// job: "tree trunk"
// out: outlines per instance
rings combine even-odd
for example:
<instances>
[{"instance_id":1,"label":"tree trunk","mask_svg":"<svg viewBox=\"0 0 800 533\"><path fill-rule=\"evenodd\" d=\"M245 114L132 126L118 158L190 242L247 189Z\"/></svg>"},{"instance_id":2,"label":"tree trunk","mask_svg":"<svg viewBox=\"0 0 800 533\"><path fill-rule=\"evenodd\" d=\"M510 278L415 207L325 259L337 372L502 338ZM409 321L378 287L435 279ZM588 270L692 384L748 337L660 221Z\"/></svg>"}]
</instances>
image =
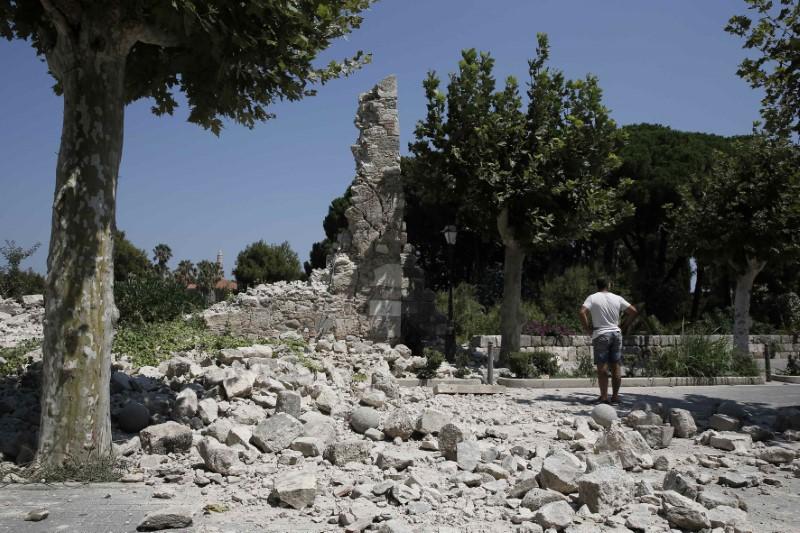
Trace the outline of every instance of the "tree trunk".
<instances>
[{"instance_id":1,"label":"tree trunk","mask_svg":"<svg viewBox=\"0 0 800 533\"><path fill-rule=\"evenodd\" d=\"M749 354L749 330L751 322L749 312L752 288L754 280L758 274L764 267L766 263L752 259L748 259L745 272L737 274L734 304L734 323L733 330L734 348L742 354Z\"/></svg>"},{"instance_id":2,"label":"tree trunk","mask_svg":"<svg viewBox=\"0 0 800 533\"><path fill-rule=\"evenodd\" d=\"M503 300L501 306L501 361L506 362L509 354L520 350L520 335L521 331L520 316L520 310L523 266L525 257L525 253L513 234L513 230L508 223L508 212L505 208L498 218L498 227L504 246Z\"/></svg>"},{"instance_id":3,"label":"tree trunk","mask_svg":"<svg viewBox=\"0 0 800 533\"><path fill-rule=\"evenodd\" d=\"M48 262L43 360L43 375L38 455L38 462L51 465L111 454L109 388L113 326L117 313L113 298L113 229L115 222L115 198L123 139L125 55L102 50L102 41L87 38L89 31L82 29L81 34L48 59L54 65L63 89L64 110L61 141L57 165Z\"/></svg>"}]
</instances>

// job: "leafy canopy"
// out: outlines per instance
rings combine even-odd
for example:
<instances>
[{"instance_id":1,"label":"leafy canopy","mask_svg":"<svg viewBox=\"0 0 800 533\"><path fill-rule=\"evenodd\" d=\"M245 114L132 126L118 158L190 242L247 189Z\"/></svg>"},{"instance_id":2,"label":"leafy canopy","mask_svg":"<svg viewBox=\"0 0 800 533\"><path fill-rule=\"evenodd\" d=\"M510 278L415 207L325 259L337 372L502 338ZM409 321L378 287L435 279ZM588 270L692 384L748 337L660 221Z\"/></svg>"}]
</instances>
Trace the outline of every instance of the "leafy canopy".
<instances>
[{"instance_id":1,"label":"leafy canopy","mask_svg":"<svg viewBox=\"0 0 800 533\"><path fill-rule=\"evenodd\" d=\"M622 140L602 101L602 93L594 76L579 80L566 80L562 73L547 66L549 47L546 35L540 33L536 57L529 62L528 106L524 112L517 81L509 76L502 91L495 91L494 62L489 54L469 50L463 51L458 72L451 75L446 95L439 90L440 80L432 71L423 83L427 101L427 117L416 125L414 141L409 147L416 160L408 166L415 189L422 191L423 200L454 212L461 226L489 237L494 236L498 217L505 211L516 240L526 247L549 245L577 238L610 225L630 209L616 202L616 193L603 181L619 162L614 152Z\"/></svg>"},{"instance_id":2,"label":"leafy canopy","mask_svg":"<svg viewBox=\"0 0 800 533\"><path fill-rule=\"evenodd\" d=\"M787 261L797 257L800 247L800 149L785 138L769 136L758 132L753 137L736 140L731 155L719 151L710 172L695 176L690 186L681 187L682 204L672 213L678 229L693 245L692 252L702 260L730 265L742 273L751 261L766 263Z\"/></svg>"},{"instance_id":3,"label":"leafy canopy","mask_svg":"<svg viewBox=\"0 0 800 533\"><path fill-rule=\"evenodd\" d=\"M128 102L152 97L154 114L172 114L177 106L176 92L183 92L190 110L188 120L218 134L226 118L249 127L272 116L266 108L277 100L298 100L315 92L311 85L348 74L370 58L360 51L352 57L320 67L314 65L315 57L336 39L348 34L362 23L361 13L373 0L241 0L233 2L226 0L173 0L169 2L142 0L96 2L75 0L0 0L0 37L29 40L39 55L50 55L55 49L67 50L67 43L81 43L82 32L91 25L103 27L113 49L126 56L126 97Z\"/></svg>"},{"instance_id":4,"label":"leafy canopy","mask_svg":"<svg viewBox=\"0 0 800 533\"><path fill-rule=\"evenodd\" d=\"M291 248L288 242L284 242L279 245L268 244L261 240L249 245L238 255L234 272L237 281L241 287L251 286L262 283L271 283L279 281L292 281L301 278L300 262L297 255Z\"/></svg>"},{"instance_id":5,"label":"leafy canopy","mask_svg":"<svg viewBox=\"0 0 800 533\"><path fill-rule=\"evenodd\" d=\"M725 30L734 35L745 38L744 49L759 51L758 57L746 58L741 62L737 73L754 88L761 88L766 92L762 102L762 113L768 130L777 133L800 133L800 3L796 0L745 0L753 16L737 15L730 19Z\"/></svg>"}]
</instances>

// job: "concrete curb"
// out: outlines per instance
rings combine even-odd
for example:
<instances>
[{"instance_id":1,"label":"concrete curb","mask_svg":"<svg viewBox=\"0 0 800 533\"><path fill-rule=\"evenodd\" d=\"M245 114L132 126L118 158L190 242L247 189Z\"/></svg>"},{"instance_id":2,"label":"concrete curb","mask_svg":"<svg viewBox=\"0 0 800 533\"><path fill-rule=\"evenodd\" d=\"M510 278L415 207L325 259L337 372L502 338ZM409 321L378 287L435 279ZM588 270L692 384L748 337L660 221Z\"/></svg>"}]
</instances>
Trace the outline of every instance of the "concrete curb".
<instances>
[{"instance_id":1,"label":"concrete curb","mask_svg":"<svg viewBox=\"0 0 800 533\"><path fill-rule=\"evenodd\" d=\"M624 377L622 381L622 387L682 386L729 385L757 385L764 384L766 379L762 376L756 377L719 377L705 378L683 377L664 378L660 377ZM596 379L584 378L523 379L501 377L496 380L498 385L502 385L511 388L540 388L544 389L561 388L591 388L597 385Z\"/></svg>"},{"instance_id":2,"label":"concrete curb","mask_svg":"<svg viewBox=\"0 0 800 533\"><path fill-rule=\"evenodd\" d=\"M440 384L447 385L455 385L482 384L481 380L476 378L468 379L464 379L436 378L424 380L425 379L411 378L397 378L396 381L399 386L406 387L433 387Z\"/></svg>"},{"instance_id":3,"label":"concrete curb","mask_svg":"<svg viewBox=\"0 0 800 533\"><path fill-rule=\"evenodd\" d=\"M773 381L778 381L787 383L800 384L800 376L796 376L778 375L773 374L770 379Z\"/></svg>"}]
</instances>

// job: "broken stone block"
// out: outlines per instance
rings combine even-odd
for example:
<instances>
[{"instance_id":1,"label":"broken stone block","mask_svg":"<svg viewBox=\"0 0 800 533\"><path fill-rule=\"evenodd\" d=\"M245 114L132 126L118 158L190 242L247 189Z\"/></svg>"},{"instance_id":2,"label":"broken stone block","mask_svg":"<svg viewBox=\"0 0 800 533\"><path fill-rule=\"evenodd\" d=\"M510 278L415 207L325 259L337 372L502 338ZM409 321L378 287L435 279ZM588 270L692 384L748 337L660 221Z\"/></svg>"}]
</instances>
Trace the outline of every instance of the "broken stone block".
<instances>
[{"instance_id":1,"label":"broken stone block","mask_svg":"<svg viewBox=\"0 0 800 533\"><path fill-rule=\"evenodd\" d=\"M711 447L743 454L749 452L752 446L752 438L748 434L729 432L723 432L710 436L709 442Z\"/></svg>"},{"instance_id":2,"label":"broken stone block","mask_svg":"<svg viewBox=\"0 0 800 533\"><path fill-rule=\"evenodd\" d=\"M298 437L291 444L291 449L302 453L304 457L314 457L322 455L325 448L325 444L321 439L314 437Z\"/></svg>"},{"instance_id":3,"label":"broken stone block","mask_svg":"<svg viewBox=\"0 0 800 533\"><path fill-rule=\"evenodd\" d=\"M214 439L209 437L205 437L198 442L197 449L200 455L203 459L206 467L210 471L219 473L223 475L232 475L240 464L237 451L220 443Z\"/></svg>"},{"instance_id":4,"label":"broken stone block","mask_svg":"<svg viewBox=\"0 0 800 533\"><path fill-rule=\"evenodd\" d=\"M241 371L223 380L222 385L225 395L229 399L240 397L249 397L256 377L254 373L247 371Z\"/></svg>"},{"instance_id":5,"label":"broken stone block","mask_svg":"<svg viewBox=\"0 0 800 533\"><path fill-rule=\"evenodd\" d=\"M545 459L539 476L539 480L542 487L547 489L551 489L564 494L569 494L578 490L577 479L584 471L581 461L571 453L564 451L558 451Z\"/></svg>"},{"instance_id":6,"label":"broken stone block","mask_svg":"<svg viewBox=\"0 0 800 533\"><path fill-rule=\"evenodd\" d=\"M412 456L405 452L392 448L387 448L379 453L376 460L376 463L378 467L384 470L391 468L393 468L398 471L401 471L414 464L414 460Z\"/></svg>"},{"instance_id":7,"label":"broken stone block","mask_svg":"<svg viewBox=\"0 0 800 533\"><path fill-rule=\"evenodd\" d=\"M510 477L510 473L506 470L500 466L493 463L480 463L475 467L475 472L488 474L497 480L502 479L506 479Z\"/></svg>"},{"instance_id":8,"label":"broken stone block","mask_svg":"<svg viewBox=\"0 0 800 533\"><path fill-rule=\"evenodd\" d=\"M634 480L621 469L605 467L579 477L577 481L579 494L579 501L587 505L592 512L606 516L611 515L631 501L633 497Z\"/></svg>"},{"instance_id":9,"label":"broken stone block","mask_svg":"<svg viewBox=\"0 0 800 533\"><path fill-rule=\"evenodd\" d=\"M683 530L695 531L710 527L710 523L707 516L705 508L700 504L674 491L668 490L661 493L662 500L666 519L672 526Z\"/></svg>"},{"instance_id":10,"label":"broken stone block","mask_svg":"<svg viewBox=\"0 0 800 533\"><path fill-rule=\"evenodd\" d=\"M737 431L740 426L740 422L738 419L728 415L716 413L709 418L709 427L718 431Z\"/></svg>"},{"instance_id":11,"label":"broken stone block","mask_svg":"<svg viewBox=\"0 0 800 533\"><path fill-rule=\"evenodd\" d=\"M538 488L533 488L526 493L521 502L520 505L532 511L536 511L544 505L552 502L563 501L567 501L567 498L562 494L554 490Z\"/></svg>"},{"instance_id":12,"label":"broken stone block","mask_svg":"<svg viewBox=\"0 0 800 533\"><path fill-rule=\"evenodd\" d=\"M606 452L613 452L618 455L624 469L628 470L638 466L652 466L651 448L640 434L636 431L626 430L619 424L614 424L605 430L594 444L594 449L595 453Z\"/></svg>"},{"instance_id":13,"label":"broken stone block","mask_svg":"<svg viewBox=\"0 0 800 533\"><path fill-rule=\"evenodd\" d=\"M300 394L292 391L284 390L277 393L275 412L278 413L286 413L297 419L301 416L301 405L302 400Z\"/></svg>"},{"instance_id":14,"label":"broken stone block","mask_svg":"<svg viewBox=\"0 0 800 533\"><path fill-rule=\"evenodd\" d=\"M349 462L366 463L370 463L370 451L373 445L370 441L360 440L345 441L335 442L329 445L325 450L324 457L333 464L338 466L342 466Z\"/></svg>"},{"instance_id":15,"label":"broken stone block","mask_svg":"<svg viewBox=\"0 0 800 533\"><path fill-rule=\"evenodd\" d=\"M423 410L416 424L416 430L424 435L438 433L444 425L448 424L450 417L446 413L433 409L427 409Z\"/></svg>"},{"instance_id":16,"label":"broken stone block","mask_svg":"<svg viewBox=\"0 0 800 533\"><path fill-rule=\"evenodd\" d=\"M666 474L662 484L664 491L673 491L692 500L696 499L700 489L692 474L679 472L678 470L672 469Z\"/></svg>"},{"instance_id":17,"label":"broken stone block","mask_svg":"<svg viewBox=\"0 0 800 533\"><path fill-rule=\"evenodd\" d=\"M477 441L463 441L456 444L456 461L459 467L463 470L470 472L474 471L481 459L481 451Z\"/></svg>"},{"instance_id":18,"label":"broken stone block","mask_svg":"<svg viewBox=\"0 0 800 533\"><path fill-rule=\"evenodd\" d=\"M173 421L169 421L164 423L147 427L140 432L140 439L142 447L147 453L164 455L168 453L188 451L192 445L192 432L190 428Z\"/></svg>"},{"instance_id":19,"label":"broken stone block","mask_svg":"<svg viewBox=\"0 0 800 533\"><path fill-rule=\"evenodd\" d=\"M169 508L152 512L147 514L137 527L137 531L156 531L166 529L177 529L189 527L193 523L191 511L183 508Z\"/></svg>"},{"instance_id":20,"label":"broken stone block","mask_svg":"<svg viewBox=\"0 0 800 533\"><path fill-rule=\"evenodd\" d=\"M439 448L443 456L447 459L453 461L457 461L457 444L462 441L469 440L470 432L453 424L449 423L440 428L438 439Z\"/></svg>"},{"instance_id":21,"label":"broken stone block","mask_svg":"<svg viewBox=\"0 0 800 533\"><path fill-rule=\"evenodd\" d=\"M406 441L412 434L414 430L414 422L410 413L404 409L395 409L386 415L383 422L383 433L392 439L399 438Z\"/></svg>"},{"instance_id":22,"label":"broken stone block","mask_svg":"<svg viewBox=\"0 0 800 533\"><path fill-rule=\"evenodd\" d=\"M772 464L781 464L790 463L795 459L796 455L795 451L790 449L779 446L771 446L756 450L755 454L757 458Z\"/></svg>"},{"instance_id":23,"label":"broken stone block","mask_svg":"<svg viewBox=\"0 0 800 533\"><path fill-rule=\"evenodd\" d=\"M300 509L313 506L317 490L317 482L316 477L313 473L302 471L282 473L276 477L274 483L273 493L276 498L295 509Z\"/></svg>"},{"instance_id":24,"label":"broken stone block","mask_svg":"<svg viewBox=\"0 0 800 533\"><path fill-rule=\"evenodd\" d=\"M706 512L712 528L723 528L732 527L734 531L744 531L748 526L748 514L740 509L723 505L716 507Z\"/></svg>"},{"instance_id":25,"label":"broken stone block","mask_svg":"<svg viewBox=\"0 0 800 533\"><path fill-rule=\"evenodd\" d=\"M556 501L544 505L537 510L533 517L533 521L537 524L546 529L551 528L558 530L562 530L574 522L575 513L571 506L566 501Z\"/></svg>"},{"instance_id":26,"label":"broken stone block","mask_svg":"<svg viewBox=\"0 0 800 533\"><path fill-rule=\"evenodd\" d=\"M254 428L251 443L264 452L276 453L286 448L298 437L303 433L303 426L297 419L286 413L277 413L271 417L262 421Z\"/></svg>"},{"instance_id":27,"label":"broken stone block","mask_svg":"<svg viewBox=\"0 0 800 533\"><path fill-rule=\"evenodd\" d=\"M644 439L652 449L662 449L668 447L671 442L674 432L674 427L670 425L638 425L635 429Z\"/></svg>"},{"instance_id":28,"label":"broken stone block","mask_svg":"<svg viewBox=\"0 0 800 533\"><path fill-rule=\"evenodd\" d=\"M373 372L371 380L371 385L372 389L384 393L387 398L397 398L400 396L399 387L395 378L391 374L384 372Z\"/></svg>"},{"instance_id":29,"label":"broken stone block","mask_svg":"<svg viewBox=\"0 0 800 533\"><path fill-rule=\"evenodd\" d=\"M376 390L374 391L368 391L361 397L360 402L363 405L376 408L380 408L384 406L386 399L386 395L382 391Z\"/></svg>"},{"instance_id":30,"label":"broken stone block","mask_svg":"<svg viewBox=\"0 0 800 533\"><path fill-rule=\"evenodd\" d=\"M651 411L637 410L632 410L624 419L624 423L628 426L634 428L640 425L663 425L663 421L660 415Z\"/></svg>"},{"instance_id":31,"label":"broken stone block","mask_svg":"<svg viewBox=\"0 0 800 533\"><path fill-rule=\"evenodd\" d=\"M197 414L198 406L198 399L197 394L191 387L186 387L177 395L174 409L174 413L177 418L189 418L193 417Z\"/></svg>"},{"instance_id":32,"label":"broken stone block","mask_svg":"<svg viewBox=\"0 0 800 533\"><path fill-rule=\"evenodd\" d=\"M198 402L197 414L206 425L210 424L218 418L218 403L212 398L205 398Z\"/></svg>"},{"instance_id":33,"label":"broken stone block","mask_svg":"<svg viewBox=\"0 0 800 533\"><path fill-rule=\"evenodd\" d=\"M508 498L522 498L532 489L539 487L536 476L532 474L526 475L521 476L507 492Z\"/></svg>"},{"instance_id":34,"label":"broken stone block","mask_svg":"<svg viewBox=\"0 0 800 533\"><path fill-rule=\"evenodd\" d=\"M695 435L697 431L697 427L693 417L689 411L684 409L672 408L670 411L670 423L675 429L674 436L680 438L690 438Z\"/></svg>"}]
</instances>

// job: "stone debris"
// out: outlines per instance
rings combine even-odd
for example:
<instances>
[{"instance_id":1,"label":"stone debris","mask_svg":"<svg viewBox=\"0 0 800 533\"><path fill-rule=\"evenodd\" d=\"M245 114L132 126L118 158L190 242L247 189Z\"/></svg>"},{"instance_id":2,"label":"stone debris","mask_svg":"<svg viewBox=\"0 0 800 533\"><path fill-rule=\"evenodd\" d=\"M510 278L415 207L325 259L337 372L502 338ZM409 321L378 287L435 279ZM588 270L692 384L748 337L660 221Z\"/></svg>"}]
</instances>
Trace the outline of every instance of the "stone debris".
<instances>
[{"instance_id":1,"label":"stone debris","mask_svg":"<svg viewBox=\"0 0 800 533\"><path fill-rule=\"evenodd\" d=\"M113 451L126 467L125 486L146 483L154 499L179 500L182 485L197 485L206 499L197 505L218 505L220 509L258 508L273 519L295 518L346 531L462 531L473 530L582 533L640 531L751 531L745 496L783 490L800 474L798 409L781 409L774 421L728 404L719 405L714 413L697 415L703 432L698 435L692 412L639 402L628 411L601 404L591 410L559 401L529 400L536 392L508 389L505 395L434 395L431 389L398 386L397 363L410 370L415 355L406 347L326 334L316 338L286 330L270 343L216 351L178 353L156 367L133 368L122 358L115 363L111 380ZM38 369L35 360L9 390L0 388L0 462L11 467L34 456L38 397L25 386ZM155 512L139 525L139 530L191 526L192 510ZM22 482L21 470L12 470L0 482ZM270 287L272 298L282 294Z\"/></svg>"},{"instance_id":2,"label":"stone debris","mask_svg":"<svg viewBox=\"0 0 800 533\"><path fill-rule=\"evenodd\" d=\"M49 511L46 509L41 509L39 510L34 510L30 511L25 515L24 520L27 521L38 522L46 519L49 515Z\"/></svg>"}]
</instances>

